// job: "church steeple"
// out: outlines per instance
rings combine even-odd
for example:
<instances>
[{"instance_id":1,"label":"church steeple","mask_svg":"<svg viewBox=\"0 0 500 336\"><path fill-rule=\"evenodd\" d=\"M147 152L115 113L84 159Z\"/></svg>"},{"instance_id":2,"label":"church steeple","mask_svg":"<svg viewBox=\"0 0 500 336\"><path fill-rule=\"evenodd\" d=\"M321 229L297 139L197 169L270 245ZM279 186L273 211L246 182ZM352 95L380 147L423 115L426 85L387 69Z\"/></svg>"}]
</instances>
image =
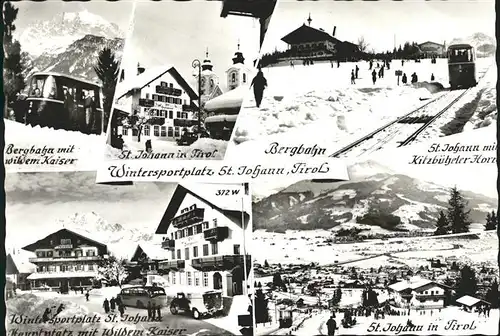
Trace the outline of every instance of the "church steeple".
<instances>
[{"instance_id":1,"label":"church steeple","mask_svg":"<svg viewBox=\"0 0 500 336\"><path fill-rule=\"evenodd\" d=\"M206 56L204 61L203 62L202 66L202 70L207 70L212 71L213 67L213 64L212 64L210 59L209 58L208 47L206 50Z\"/></svg>"},{"instance_id":2,"label":"church steeple","mask_svg":"<svg viewBox=\"0 0 500 336\"><path fill-rule=\"evenodd\" d=\"M242 52L240 52L240 41L238 40L237 48L237 52L236 52L234 57L232 58L233 62L233 64L239 64L237 63L244 64L245 58L243 56Z\"/></svg>"},{"instance_id":3,"label":"church steeple","mask_svg":"<svg viewBox=\"0 0 500 336\"><path fill-rule=\"evenodd\" d=\"M311 26L312 19L310 14L309 12L309 16L307 20L308 21L308 25Z\"/></svg>"}]
</instances>

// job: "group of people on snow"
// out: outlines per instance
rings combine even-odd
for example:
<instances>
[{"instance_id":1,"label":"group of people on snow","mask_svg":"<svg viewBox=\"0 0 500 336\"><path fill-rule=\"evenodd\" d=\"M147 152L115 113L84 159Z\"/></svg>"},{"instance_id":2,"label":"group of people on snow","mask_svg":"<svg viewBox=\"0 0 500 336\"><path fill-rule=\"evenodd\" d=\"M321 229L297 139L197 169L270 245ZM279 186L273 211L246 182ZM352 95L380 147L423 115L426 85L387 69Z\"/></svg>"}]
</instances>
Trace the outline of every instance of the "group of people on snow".
<instances>
[{"instance_id":1,"label":"group of people on snow","mask_svg":"<svg viewBox=\"0 0 500 336\"><path fill-rule=\"evenodd\" d=\"M120 316L123 316L125 309L125 307L120 297L118 295L117 299L112 297L109 301L106 297L103 303L104 312L107 314L111 312L115 312L115 309L119 310Z\"/></svg>"}]
</instances>

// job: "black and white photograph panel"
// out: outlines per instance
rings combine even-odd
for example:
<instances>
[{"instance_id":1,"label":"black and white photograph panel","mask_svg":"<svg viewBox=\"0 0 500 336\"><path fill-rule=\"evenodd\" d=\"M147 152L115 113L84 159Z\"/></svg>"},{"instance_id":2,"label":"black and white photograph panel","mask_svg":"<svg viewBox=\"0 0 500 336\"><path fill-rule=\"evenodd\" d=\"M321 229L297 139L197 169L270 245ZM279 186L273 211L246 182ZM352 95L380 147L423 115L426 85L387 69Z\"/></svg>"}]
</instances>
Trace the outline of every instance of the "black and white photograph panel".
<instances>
[{"instance_id":1,"label":"black and white photograph panel","mask_svg":"<svg viewBox=\"0 0 500 336\"><path fill-rule=\"evenodd\" d=\"M394 335L497 335L499 318L497 213L498 198L493 181L497 173L488 174L490 182L462 184L460 179L443 182L439 176L420 177L409 172L396 172L382 162L366 161L350 166L350 182L301 181L272 192L253 184L253 239L260 245L253 252L256 334L292 335L362 335L371 334Z\"/></svg>"},{"instance_id":2,"label":"black and white photograph panel","mask_svg":"<svg viewBox=\"0 0 500 336\"><path fill-rule=\"evenodd\" d=\"M366 151L370 148L397 147L419 142L425 139L454 134L484 127L496 127L496 67L494 55L496 51L494 1L469 2L399 1L372 2L368 1L283 1L278 3L262 48L260 62L263 78L246 98L233 134L231 149L238 153L261 150L273 142L285 147L290 144L305 143L322 147L332 156L343 157Z\"/></svg>"},{"instance_id":3,"label":"black and white photograph panel","mask_svg":"<svg viewBox=\"0 0 500 336\"><path fill-rule=\"evenodd\" d=\"M118 7L115 3L101 1L97 2L11 2L7 1L3 3L4 33L4 79L6 140L20 146L24 144L34 144L38 142L71 143L77 146L91 147L101 145L105 140L101 136L106 130L116 83L116 77L123 50L125 36L129 28L133 7L132 2L121 3Z\"/></svg>"},{"instance_id":4,"label":"black and white photograph panel","mask_svg":"<svg viewBox=\"0 0 500 336\"><path fill-rule=\"evenodd\" d=\"M262 40L276 1L199 1L187 3L166 1L160 2L138 2L136 8L132 33L128 41L115 95L112 121L106 156L110 158L133 159L167 159L171 158L190 159L222 159L236 121L244 97L255 73L254 69L259 53ZM201 151L208 154L201 157L190 155Z\"/></svg>"},{"instance_id":5,"label":"black and white photograph panel","mask_svg":"<svg viewBox=\"0 0 500 336\"><path fill-rule=\"evenodd\" d=\"M41 325L45 332L88 333L112 335L119 331L128 335L241 335L241 321L251 320L252 273L250 252L245 241L251 238L251 198L246 184L206 184L186 185L163 183L141 183L118 186L95 185L95 174L88 172L61 172L56 173L13 173L6 182L6 255L6 328L9 334L21 334L39 331Z\"/></svg>"}]
</instances>

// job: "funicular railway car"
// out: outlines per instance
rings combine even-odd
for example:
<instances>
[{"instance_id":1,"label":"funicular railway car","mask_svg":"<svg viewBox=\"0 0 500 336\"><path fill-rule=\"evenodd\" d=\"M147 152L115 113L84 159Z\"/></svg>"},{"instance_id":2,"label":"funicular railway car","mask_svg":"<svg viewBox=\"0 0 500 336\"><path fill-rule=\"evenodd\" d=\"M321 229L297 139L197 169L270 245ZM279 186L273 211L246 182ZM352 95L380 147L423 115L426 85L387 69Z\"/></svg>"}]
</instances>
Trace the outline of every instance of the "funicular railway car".
<instances>
[{"instance_id":1,"label":"funicular railway car","mask_svg":"<svg viewBox=\"0 0 500 336\"><path fill-rule=\"evenodd\" d=\"M457 44L449 46L447 53L448 57L449 81L451 90L454 90L460 88L464 89L476 86L477 85L476 72L476 67L475 63L476 57L474 47L468 44Z\"/></svg>"},{"instance_id":2,"label":"funicular railway car","mask_svg":"<svg viewBox=\"0 0 500 336\"><path fill-rule=\"evenodd\" d=\"M33 126L48 127L73 131L78 131L89 134L101 134L103 130L103 116L101 87L93 82L54 72L37 72L32 75L25 91L18 99L15 105L14 110L16 121L24 122Z\"/></svg>"}]
</instances>

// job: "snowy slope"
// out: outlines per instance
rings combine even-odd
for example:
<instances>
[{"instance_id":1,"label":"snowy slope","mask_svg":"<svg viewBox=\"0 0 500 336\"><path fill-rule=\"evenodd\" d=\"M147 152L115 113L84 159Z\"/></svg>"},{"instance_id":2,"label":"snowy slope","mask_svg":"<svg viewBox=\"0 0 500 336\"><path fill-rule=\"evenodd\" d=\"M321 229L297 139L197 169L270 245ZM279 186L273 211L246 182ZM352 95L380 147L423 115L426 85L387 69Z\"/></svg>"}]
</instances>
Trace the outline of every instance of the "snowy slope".
<instances>
[{"instance_id":1,"label":"snowy slope","mask_svg":"<svg viewBox=\"0 0 500 336\"><path fill-rule=\"evenodd\" d=\"M356 63L341 63L339 68L331 67L329 63L318 62L311 66L296 65L294 69L286 65L277 65L263 69L269 86L264 93L264 98L261 106L257 109L252 92L248 93L237 121L231 144L228 148L228 155L238 156L256 154L268 147L270 142L277 142L283 146L292 146L302 144L306 146L319 145L326 148L326 152L334 152L367 134L424 104L422 100L443 95L449 86L447 63L446 59L438 59L435 65L428 58L419 63L408 61L403 64L397 60L392 61L390 70L386 70L384 78L378 78L376 84L372 83L368 62L361 61ZM419 82L414 85L397 85L396 70L401 70L409 76L414 72L418 75ZM495 61L491 58L478 58L477 63L477 72L480 77ZM360 70L355 84L349 84L350 73L357 64ZM486 85L494 97L494 85ZM496 112L496 105L488 107ZM496 126L491 123L483 126ZM435 79L430 83L432 74ZM435 138L441 134L433 134Z\"/></svg>"}]
</instances>

